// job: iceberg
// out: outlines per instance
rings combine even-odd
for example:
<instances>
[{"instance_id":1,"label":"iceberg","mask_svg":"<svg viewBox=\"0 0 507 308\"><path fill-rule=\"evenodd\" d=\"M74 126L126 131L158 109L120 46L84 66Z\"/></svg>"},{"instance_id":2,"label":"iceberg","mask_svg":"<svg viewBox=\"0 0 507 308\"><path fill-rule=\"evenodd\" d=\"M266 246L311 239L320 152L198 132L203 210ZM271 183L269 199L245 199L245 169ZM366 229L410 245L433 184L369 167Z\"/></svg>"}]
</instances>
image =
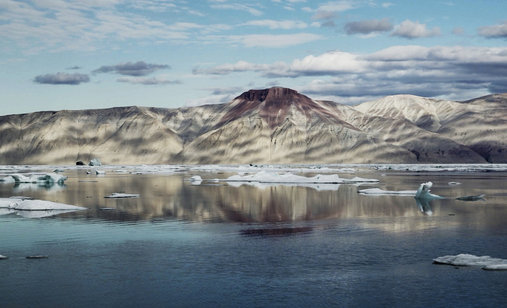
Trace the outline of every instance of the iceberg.
<instances>
[{"instance_id":1,"label":"iceberg","mask_svg":"<svg viewBox=\"0 0 507 308\"><path fill-rule=\"evenodd\" d=\"M89 166L100 166L102 165L99 159L95 158L93 159L89 162Z\"/></svg>"},{"instance_id":2,"label":"iceberg","mask_svg":"<svg viewBox=\"0 0 507 308\"><path fill-rule=\"evenodd\" d=\"M433 259L433 264L438 264L458 266L476 266L480 267L485 270L507 270L507 260L499 258L493 258L489 256L477 256L470 254L459 254L457 255L448 255L440 257Z\"/></svg>"},{"instance_id":3,"label":"iceberg","mask_svg":"<svg viewBox=\"0 0 507 308\"><path fill-rule=\"evenodd\" d=\"M30 219L49 217L54 216L65 213L69 213L77 211L76 209L61 210L57 209L58 210L21 210L15 211L16 215L20 216L24 218L32 218Z\"/></svg>"},{"instance_id":4,"label":"iceberg","mask_svg":"<svg viewBox=\"0 0 507 308\"><path fill-rule=\"evenodd\" d=\"M60 203L50 201L42 200L23 200L17 203L11 208L16 210L31 211L37 211L58 210L83 210L87 208L77 206Z\"/></svg>"},{"instance_id":5,"label":"iceberg","mask_svg":"<svg viewBox=\"0 0 507 308\"><path fill-rule=\"evenodd\" d=\"M9 183L15 183L15 182L12 176L8 175L6 176L5 176L1 178L0 177L0 182L8 184Z\"/></svg>"},{"instance_id":6,"label":"iceberg","mask_svg":"<svg viewBox=\"0 0 507 308\"><path fill-rule=\"evenodd\" d=\"M202 183L203 179L198 175L196 175L192 176L189 180L190 181L192 185L200 185Z\"/></svg>"},{"instance_id":7,"label":"iceberg","mask_svg":"<svg viewBox=\"0 0 507 308\"><path fill-rule=\"evenodd\" d=\"M139 198L140 195L138 194L120 193L113 193L109 195L104 197L105 198Z\"/></svg>"},{"instance_id":8,"label":"iceberg","mask_svg":"<svg viewBox=\"0 0 507 308\"><path fill-rule=\"evenodd\" d=\"M0 198L0 215L5 215L13 213L26 218L39 218L57 215L64 213L77 211L86 209L87 208L72 205L42 200L33 200L26 197L19 197L6 198Z\"/></svg>"},{"instance_id":9,"label":"iceberg","mask_svg":"<svg viewBox=\"0 0 507 308\"><path fill-rule=\"evenodd\" d=\"M416 190L408 190L394 191L384 190L377 188L371 188L367 189L364 189L358 190L358 193L364 195L389 195L404 196L408 196L415 197L415 196L417 192Z\"/></svg>"},{"instance_id":10,"label":"iceberg","mask_svg":"<svg viewBox=\"0 0 507 308\"><path fill-rule=\"evenodd\" d=\"M436 195L430 193L430 188L432 187L433 183L431 182L421 183L415 195L416 200L417 199L424 199L428 200L435 199L444 199L443 197Z\"/></svg>"},{"instance_id":11,"label":"iceberg","mask_svg":"<svg viewBox=\"0 0 507 308\"><path fill-rule=\"evenodd\" d=\"M16 184L25 183L33 184L46 185L51 186L55 184L63 185L67 177L56 173L34 174L22 174L19 173L15 174L11 174L10 176Z\"/></svg>"},{"instance_id":12,"label":"iceberg","mask_svg":"<svg viewBox=\"0 0 507 308\"><path fill-rule=\"evenodd\" d=\"M456 200L465 201L477 201L481 200L484 201L485 199L485 194L481 194L479 195L471 195L467 196L457 197Z\"/></svg>"},{"instance_id":13,"label":"iceberg","mask_svg":"<svg viewBox=\"0 0 507 308\"><path fill-rule=\"evenodd\" d=\"M312 177L301 176L290 173L280 173L262 171L254 174L240 175L233 175L226 179L219 180L219 181L232 182L246 182L267 183L290 184L297 184L301 183L314 184L348 184L372 182L377 182L380 180L374 179L369 179L357 177L350 179L341 178L336 174L332 174L328 175L318 174Z\"/></svg>"}]
</instances>

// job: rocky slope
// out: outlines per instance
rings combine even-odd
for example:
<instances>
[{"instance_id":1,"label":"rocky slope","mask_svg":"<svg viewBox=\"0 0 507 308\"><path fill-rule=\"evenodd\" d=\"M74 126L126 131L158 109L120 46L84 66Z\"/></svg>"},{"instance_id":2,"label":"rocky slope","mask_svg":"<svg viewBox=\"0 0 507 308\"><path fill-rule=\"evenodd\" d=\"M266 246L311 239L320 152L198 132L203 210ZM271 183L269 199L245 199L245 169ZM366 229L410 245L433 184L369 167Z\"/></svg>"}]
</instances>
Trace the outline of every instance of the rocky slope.
<instances>
[{"instance_id":1,"label":"rocky slope","mask_svg":"<svg viewBox=\"0 0 507 308\"><path fill-rule=\"evenodd\" d=\"M242 94L229 103L223 104L173 109L136 107L125 107L97 110L41 112L0 117L0 164L72 164L79 160L87 161L95 157L107 164L227 163L431 163L507 162L507 94L493 95L464 102L443 101L407 95L396 95L352 107L327 101L316 101L293 90L278 87L261 90L251 90Z\"/></svg>"}]
</instances>

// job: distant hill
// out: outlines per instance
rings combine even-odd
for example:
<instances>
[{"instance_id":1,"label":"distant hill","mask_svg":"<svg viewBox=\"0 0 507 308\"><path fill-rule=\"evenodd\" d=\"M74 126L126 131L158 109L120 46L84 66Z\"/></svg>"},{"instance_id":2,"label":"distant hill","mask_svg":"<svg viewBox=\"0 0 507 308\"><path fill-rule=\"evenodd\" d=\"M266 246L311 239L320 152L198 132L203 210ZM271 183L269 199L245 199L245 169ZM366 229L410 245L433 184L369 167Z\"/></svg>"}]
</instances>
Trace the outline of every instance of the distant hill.
<instances>
[{"instance_id":1,"label":"distant hill","mask_svg":"<svg viewBox=\"0 0 507 308\"><path fill-rule=\"evenodd\" d=\"M107 164L238 163L484 163L488 162L507 163L507 94L492 95L463 102L438 100L408 95L395 95L354 106L344 105L328 101L316 101L291 89L275 87L268 89L246 91L227 104L211 105L173 109L138 107L123 107L95 110L45 112L0 116L0 164L71 164L96 158Z\"/></svg>"}]
</instances>

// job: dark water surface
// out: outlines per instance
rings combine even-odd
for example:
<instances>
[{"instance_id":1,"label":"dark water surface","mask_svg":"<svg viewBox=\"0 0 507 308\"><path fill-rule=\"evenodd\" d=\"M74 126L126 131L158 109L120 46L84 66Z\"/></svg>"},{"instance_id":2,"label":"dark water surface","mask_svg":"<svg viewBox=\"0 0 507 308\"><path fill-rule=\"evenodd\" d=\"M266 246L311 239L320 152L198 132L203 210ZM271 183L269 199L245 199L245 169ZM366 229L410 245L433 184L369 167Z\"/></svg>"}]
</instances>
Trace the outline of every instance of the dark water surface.
<instances>
[{"instance_id":1,"label":"dark water surface","mask_svg":"<svg viewBox=\"0 0 507 308\"><path fill-rule=\"evenodd\" d=\"M130 174L109 171L105 176L88 175L82 169L64 171L69 177L64 187L55 186L48 188L26 185L0 184L0 198L18 195L83 206L88 210L37 219L26 218L13 213L0 215L0 254L10 257L0 261L0 307L80 307L103 306L129 307L146 306L179 307L199 306L242 307L309 307L335 306L342 307L400 306L425 307L507 307L507 271L489 272L476 267L459 267L432 265L432 258L463 253L507 259L507 173L424 173L367 171L357 174L339 174L343 177L359 176L380 179L379 185L340 185L334 190L319 190L308 187L271 186L262 189L245 185L238 187L204 181L200 186L191 185L187 179L196 172L170 175ZM412 197L358 195L357 189L375 187L390 190L412 190L429 180L434 182L432 193L451 198L433 201L420 207ZM104 199L112 192L139 193L140 199ZM453 197L486 194L485 201L463 202ZM229 176L227 174L200 173L204 179ZM34 260L24 259L29 255L48 255L47 259ZM462 182L457 186L447 185L451 181Z\"/></svg>"}]
</instances>

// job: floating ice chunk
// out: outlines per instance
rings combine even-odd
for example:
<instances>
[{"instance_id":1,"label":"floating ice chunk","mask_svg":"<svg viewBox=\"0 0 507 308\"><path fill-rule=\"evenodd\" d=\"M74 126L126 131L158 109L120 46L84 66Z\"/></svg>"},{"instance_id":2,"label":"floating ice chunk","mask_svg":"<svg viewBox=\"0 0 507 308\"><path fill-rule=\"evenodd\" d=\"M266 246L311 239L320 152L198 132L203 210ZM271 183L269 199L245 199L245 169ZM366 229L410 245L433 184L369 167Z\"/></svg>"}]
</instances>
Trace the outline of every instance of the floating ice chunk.
<instances>
[{"instance_id":1,"label":"floating ice chunk","mask_svg":"<svg viewBox=\"0 0 507 308\"><path fill-rule=\"evenodd\" d=\"M409 196L413 197L415 196L417 191L415 190L410 190L394 191L384 190L377 188L371 188L367 189L362 189L358 191L359 194L366 195L390 195L405 196Z\"/></svg>"},{"instance_id":2,"label":"floating ice chunk","mask_svg":"<svg viewBox=\"0 0 507 308\"><path fill-rule=\"evenodd\" d=\"M12 213L16 213L14 212L16 211L9 208L0 208L0 216L4 215L8 215Z\"/></svg>"},{"instance_id":3,"label":"floating ice chunk","mask_svg":"<svg viewBox=\"0 0 507 308\"><path fill-rule=\"evenodd\" d=\"M450 181L452 182L448 182L449 187L450 186L454 186L461 185L461 183L459 182Z\"/></svg>"},{"instance_id":4,"label":"floating ice chunk","mask_svg":"<svg viewBox=\"0 0 507 308\"><path fill-rule=\"evenodd\" d=\"M292 184L304 183L323 184L341 184L345 183L350 184L368 182L378 182L378 179L368 179L357 177L350 179L341 178L336 174L325 175L319 174L312 177L308 177L296 175L289 173L280 174L280 173L262 171L257 173L248 175L234 175L222 181L229 182L246 182L269 183Z\"/></svg>"},{"instance_id":5,"label":"floating ice chunk","mask_svg":"<svg viewBox=\"0 0 507 308\"><path fill-rule=\"evenodd\" d=\"M53 173L48 173L44 174L12 174L10 175L16 184L24 183L44 185L52 185L56 184L63 185L67 177L59 174Z\"/></svg>"},{"instance_id":6,"label":"floating ice chunk","mask_svg":"<svg viewBox=\"0 0 507 308\"><path fill-rule=\"evenodd\" d=\"M77 206L60 203L50 201L42 200L23 200L16 204L12 208L16 210L31 211L37 211L58 210L83 210L87 208Z\"/></svg>"},{"instance_id":7,"label":"floating ice chunk","mask_svg":"<svg viewBox=\"0 0 507 308\"><path fill-rule=\"evenodd\" d=\"M507 270L507 264L489 264L491 265L487 265L482 268L484 270L497 270L502 271Z\"/></svg>"},{"instance_id":8,"label":"floating ice chunk","mask_svg":"<svg viewBox=\"0 0 507 308\"><path fill-rule=\"evenodd\" d=\"M485 200L485 195L483 194L479 194L481 195L472 195L459 197L455 198L458 200L465 201L474 201Z\"/></svg>"},{"instance_id":9,"label":"floating ice chunk","mask_svg":"<svg viewBox=\"0 0 507 308\"><path fill-rule=\"evenodd\" d=\"M33 218L31 219L37 218L41 218L55 216L60 214L73 212L77 211L76 209L60 210L56 209L58 210L21 210L15 211L16 215L20 216L24 218Z\"/></svg>"},{"instance_id":10,"label":"floating ice chunk","mask_svg":"<svg viewBox=\"0 0 507 308\"><path fill-rule=\"evenodd\" d=\"M104 197L105 198L139 198L140 195L138 194L120 193L113 193L109 195Z\"/></svg>"},{"instance_id":11,"label":"floating ice chunk","mask_svg":"<svg viewBox=\"0 0 507 308\"><path fill-rule=\"evenodd\" d=\"M13 177L9 175L8 176L2 177L0 178L0 182L7 184L10 183L15 183L15 181Z\"/></svg>"},{"instance_id":12,"label":"floating ice chunk","mask_svg":"<svg viewBox=\"0 0 507 308\"><path fill-rule=\"evenodd\" d=\"M450 265L459 266L478 266L484 269L489 270L507 270L507 260L499 258L493 258L489 256L477 256L469 254L460 254L456 255L448 255L440 257L433 259L433 263L436 264Z\"/></svg>"},{"instance_id":13,"label":"floating ice chunk","mask_svg":"<svg viewBox=\"0 0 507 308\"><path fill-rule=\"evenodd\" d=\"M189 179L192 185L199 185L201 184L203 180L202 179L199 175L195 175L193 176Z\"/></svg>"},{"instance_id":14,"label":"floating ice chunk","mask_svg":"<svg viewBox=\"0 0 507 308\"><path fill-rule=\"evenodd\" d=\"M443 199L443 197L436 195L430 193L430 189L432 186L433 185L432 182L421 183L415 195L415 198L422 199Z\"/></svg>"},{"instance_id":15,"label":"floating ice chunk","mask_svg":"<svg viewBox=\"0 0 507 308\"><path fill-rule=\"evenodd\" d=\"M95 158L93 159L89 162L89 166L100 166L102 165L99 159Z\"/></svg>"},{"instance_id":16,"label":"floating ice chunk","mask_svg":"<svg viewBox=\"0 0 507 308\"><path fill-rule=\"evenodd\" d=\"M38 176L29 175L21 174L11 174L11 177L14 179L15 183L37 183L38 179Z\"/></svg>"},{"instance_id":17,"label":"floating ice chunk","mask_svg":"<svg viewBox=\"0 0 507 308\"><path fill-rule=\"evenodd\" d=\"M65 176L55 173L47 173L49 174L40 175L38 178L38 183L43 182L50 185L55 184L63 185L66 180L67 180L67 176Z\"/></svg>"},{"instance_id":18,"label":"floating ice chunk","mask_svg":"<svg viewBox=\"0 0 507 308\"><path fill-rule=\"evenodd\" d=\"M0 260L4 260L9 258L8 257L3 255L0 255Z\"/></svg>"},{"instance_id":19,"label":"floating ice chunk","mask_svg":"<svg viewBox=\"0 0 507 308\"><path fill-rule=\"evenodd\" d=\"M23 200L11 198L0 198L0 208L12 208L20 202Z\"/></svg>"},{"instance_id":20,"label":"floating ice chunk","mask_svg":"<svg viewBox=\"0 0 507 308\"><path fill-rule=\"evenodd\" d=\"M31 256L26 256L26 259L46 259L50 257L46 255L29 255Z\"/></svg>"}]
</instances>

